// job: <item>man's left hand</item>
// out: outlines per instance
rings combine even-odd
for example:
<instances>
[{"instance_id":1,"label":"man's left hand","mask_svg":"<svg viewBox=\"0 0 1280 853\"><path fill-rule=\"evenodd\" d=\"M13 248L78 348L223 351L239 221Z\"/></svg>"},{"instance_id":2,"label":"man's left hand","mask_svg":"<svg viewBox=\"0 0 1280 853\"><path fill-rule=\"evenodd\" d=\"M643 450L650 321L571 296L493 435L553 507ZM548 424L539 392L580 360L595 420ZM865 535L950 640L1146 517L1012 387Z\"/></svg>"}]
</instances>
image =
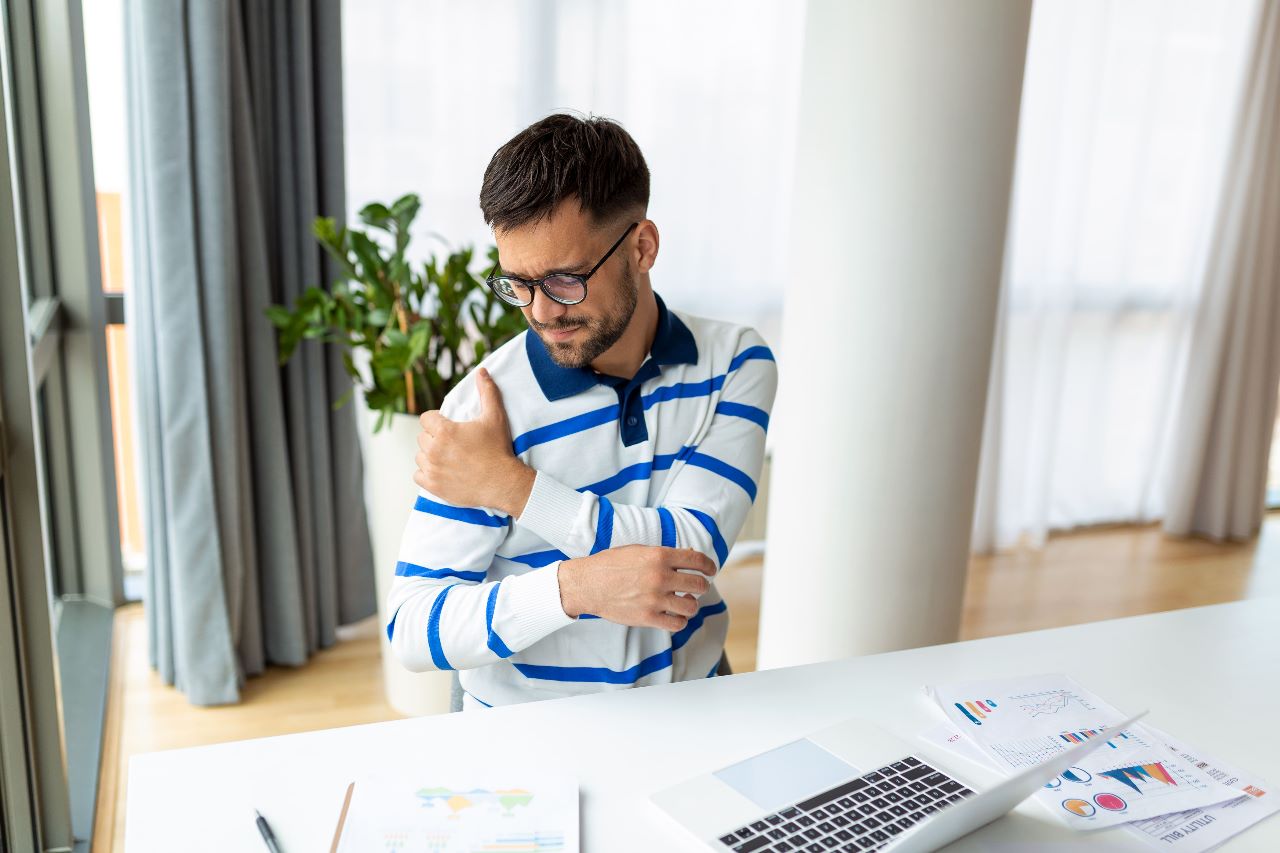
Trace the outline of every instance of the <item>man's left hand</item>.
<instances>
[{"instance_id":1,"label":"man's left hand","mask_svg":"<svg viewBox=\"0 0 1280 853\"><path fill-rule=\"evenodd\" d=\"M501 392L487 370L480 368L475 377L482 407L476 420L462 422L450 420L434 409L420 416L422 430L418 437L417 470L414 475L414 483L432 494L454 505L499 509L516 518L522 512L532 488L536 472L516 458L512 451L510 426L502 402Z\"/></svg>"}]
</instances>

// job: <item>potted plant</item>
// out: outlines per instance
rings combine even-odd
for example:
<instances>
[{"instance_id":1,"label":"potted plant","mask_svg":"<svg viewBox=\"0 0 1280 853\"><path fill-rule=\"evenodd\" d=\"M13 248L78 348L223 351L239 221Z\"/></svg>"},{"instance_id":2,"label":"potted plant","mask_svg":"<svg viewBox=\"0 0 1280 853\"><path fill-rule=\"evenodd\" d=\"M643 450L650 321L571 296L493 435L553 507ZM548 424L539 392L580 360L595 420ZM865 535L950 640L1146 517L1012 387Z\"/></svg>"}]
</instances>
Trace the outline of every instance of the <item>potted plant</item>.
<instances>
[{"instance_id":1,"label":"potted plant","mask_svg":"<svg viewBox=\"0 0 1280 853\"><path fill-rule=\"evenodd\" d=\"M469 245L415 265L407 256L411 226L420 209L420 198L409 193L389 206L373 202L358 212L365 229L338 227L332 218L316 218L312 232L339 267L341 278L328 289L309 287L291 307L270 306L266 314L279 331L280 362L285 363L303 340L316 340L339 348L366 426L363 434L365 497L373 551L380 621L384 626L390 616L384 611L405 519L417 492L412 480L419 413L439 407L446 394L488 354L526 328L521 313L500 300L484 284L481 271L471 269L475 254ZM380 632L387 699L397 710L410 715L448 711L451 682L450 673L410 673L391 654L385 632ZM490 266L497 263L497 249L485 252Z\"/></svg>"}]
</instances>

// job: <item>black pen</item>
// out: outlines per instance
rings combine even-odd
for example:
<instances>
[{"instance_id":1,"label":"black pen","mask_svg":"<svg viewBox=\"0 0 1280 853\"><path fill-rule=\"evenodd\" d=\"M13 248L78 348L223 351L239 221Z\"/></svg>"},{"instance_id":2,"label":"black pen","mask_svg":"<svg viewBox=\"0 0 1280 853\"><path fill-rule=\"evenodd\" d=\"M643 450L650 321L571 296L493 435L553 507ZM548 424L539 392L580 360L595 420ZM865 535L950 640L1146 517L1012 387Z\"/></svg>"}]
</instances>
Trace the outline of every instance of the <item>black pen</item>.
<instances>
[{"instance_id":1,"label":"black pen","mask_svg":"<svg viewBox=\"0 0 1280 853\"><path fill-rule=\"evenodd\" d=\"M280 848L270 827L265 818L255 809L256 821L259 830L270 853L281 853Z\"/></svg>"}]
</instances>

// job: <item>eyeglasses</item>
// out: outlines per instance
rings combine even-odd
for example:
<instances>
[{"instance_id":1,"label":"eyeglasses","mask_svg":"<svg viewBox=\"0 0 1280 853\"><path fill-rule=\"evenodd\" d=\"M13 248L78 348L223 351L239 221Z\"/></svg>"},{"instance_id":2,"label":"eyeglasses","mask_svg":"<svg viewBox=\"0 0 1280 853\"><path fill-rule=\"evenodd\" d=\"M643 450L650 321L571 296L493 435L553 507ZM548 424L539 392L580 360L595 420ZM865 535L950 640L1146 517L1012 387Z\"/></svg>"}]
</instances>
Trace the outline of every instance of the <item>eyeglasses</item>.
<instances>
[{"instance_id":1,"label":"eyeglasses","mask_svg":"<svg viewBox=\"0 0 1280 853\"><path fill-rule=\"evenodd\" d=\"M540 289L547 298L564 305L574 305L583 302L587 295L587 282L618 248L629 234L638 226L638 222L630 225L601 259L584 275L565 273L552 273L540 279L529 280L509 275L489 275L486 280L487 284L500 299L513 306L522 307L530 305L533 301L535 288Z\"/></svg>"}]
</instances>

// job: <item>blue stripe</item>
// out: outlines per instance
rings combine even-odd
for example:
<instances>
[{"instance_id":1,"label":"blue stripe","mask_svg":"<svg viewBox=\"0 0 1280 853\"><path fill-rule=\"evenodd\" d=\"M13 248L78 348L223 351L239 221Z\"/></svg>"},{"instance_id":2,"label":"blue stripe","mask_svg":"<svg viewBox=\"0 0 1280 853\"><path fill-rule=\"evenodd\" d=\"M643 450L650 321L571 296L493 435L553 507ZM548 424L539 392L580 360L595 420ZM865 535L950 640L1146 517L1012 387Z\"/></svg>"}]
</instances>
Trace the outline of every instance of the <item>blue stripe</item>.
<instances>
[{"instance_id":1,"label":"blue stripe","mask_svg":"<svg viewBox=\"0 0 1280 853\"><path fill-rule=\"evenodd\" d=\"M534 446L580 432L617 420L620 413L620 407L615 404L586 412L557 422L529 430L516 437L512 444L514 454L520 454ZM706 396L722 388L728 375L741 367L746 361L756 359L774 361L773 355L767 346L752 346L736 355L731 361L728 369L725 373L700 382L675 384L658 388L641 398L645 412L658 403L676 399Z\"/></svg>"},{"instance_id":2,"label":"blue stripe","mask_svg":"<svg viewBox=\"0 0 1280 853\"><path fill-rule=\"evenodd\" d=\"M495 527L506 527L509 523L509 518L493 516L480 509L453 506L430 500L419 495L415 501L414 510L476 525Z\"/></svg>"},{"instance_id":3,"label":"blue stripe","mask_svg":"<svg viewBox=\"0 0 1280 853\"><path fill-rule=\"evenodd\" d=\"M600 619L601 617L591 614L584 613L579 615L578 619L585 619L587 620Z\"/></svg>"},{"instance_id":4,"label":"blue stripe","mask_svg":"<svg viewBox=\"0 0 1280 853\"><path fill-rule=\"evenodd\" d=\"M744 472L714 457L701 453L694 453L689 455L687 460L688 465L705 469L724 477L737 484L745 490L753 502L756 498L757 488L753 480Z\"/></svg>"},{"instance_id":5,"label":"blue stripe","mask_svg":"<svg viewBox=\"0 0 1280 853\"><path fill-rule=\"evenodd\" d=\"M734 357L731 361L727 372L731 373L737 370L746 361L755 359L762 360L775 361L774 355L768 347L763 345L757 345L748 348Z\"/></svg>"},{"instance_id":6,"label":"blue stripe","mask_svg":"<svg viewBox=\"0 0 1280 853\"><path fill-rule=\"evenodd\" d=\"M670 454L656 454L651 461L635 463L624 468L616 474L594 483L578 488L578 492L589 492L599 495L611 494L632 481L649 479L653 472L670 469L676 461L684 461L689 465L707 470L726 478L743 488L754 503L758 487L747 474L715 457L699 452L692 446L683 446L680 451Z\"/></svg>"},{"instance_id":7,"label":"blue stripe","mask_svg":"<svg viewBox=\"0 0 1280 853\"><path fill-rule=\"evenodd\" d=\"M672 385L659 387L641 398L645 411L658 403L676 399L681 399L707 396L723 387L728 374L723 374L707 380L689 383L676 383Z\"/></svg>"},{"instance_id":8,"label":"blue stripe","mask_svg":"<svg viewBox=\"0 0 1280 853\"><path fill-rule=\"evenodd\" d=\"M612 539L614 515L612 504L606 497L600 497L598 503L597 523L595 541L589 554L595 554L610 547Z\"/></svg>"},{"instance_id":9,"label":"blue stripe","mask_svg":"<svg viewBox=\"0 0 1280 853\"><path fill-rule=\"evenodd\" d=\"M456 578L466 581L477 582L484 581L486 572L462 571L448 568L440 569L431 569L418 565L402 561L397 563L394 575L403 577L444 578Z\"/></svg>"},{"instance_id":10,"label":"blue stripe","mask_svg":"<svg viewBox=\"0 0 1280 853\"><path fill-rule=\"evenodd\" d=\"M650 657L623 671L617 671L603 667L570 667L524 664L514 664L514 668L526 677L531 678L571 682L583 682L621 684L633 684L641 678L671 666L674 652L682 648L701 626L706 618L727 611L726 603L721 601L700 609L681 631L672 634L671 647Z\"/></svg>"},{"instance_id":11,"label":"blue stripe","mask_svg":"<svg viewBox=\"0 0 1280 853\"><path fill-rule=\"evenodd\" d=\"M471 697L474 700L486 708L492 708L492 705L481 700L473 694L468 691L463 691L466 695Z\"/></svg>"},{"instance_id":12,"label":"blue stripe","mask_svg":"<svg viewBox=\"0 0 1280 853\"><path fill-rule=\"evenodd\" d=\"M706 677L708 678L716 676L718 672L719 662L717 662L712 668Z\"/></svg>"},{"instance_id":13,"label":"blue stripe","mask_svg":"<svg viewBox=\"0 0 1280 853\"><path fill-rule=\"evenodd\" d=\"M387 626L387 637L389 642L392 641L394 626L400 609L403 605L403 602L396 610Z\"/></svg>"},{"instance_id":14,"label":"blue stripe","mask_svg":"<svg viewBox=\"0 0 1280 853\"><path fill-rule=\"evenodd\" d=\"M569 560L568 556L561 551L553 549L544 551L506 557L495 555L503 559L524 564L536 568L540 568L559 560Z\"/></svg>"},{"instance_id":15,"label":"blue stripe","mask_svg":"<svg viewBox=\"0 0 1280 853\"><path fill-rule=\"evenodd\" d=\"M732 402L719 402L714 409L715 413L744 418L756 423L767 432L769 420L769 414L758 407Z\"/></svg>"},{"instance_id":16,"label":"blue stripe","mask_svg":"<svg viewBox=\"0 0 1280 853\"><path fill-rule=\"evenodd\" d=\"M505 644L493 628L493 618L496 605L496 599L501 583L493 584L486 605L486 620L487 642L488 648L501 658L509 658L513 653Z\"/></svg>"},{"instance_id":17,"label":"blue stripe","mask_svg":"<svg viewBox=\"0 0 1280 853\"><path fill-rule=\"evenodd\" d=\"M513 442L513 453L519 454L538 444L547 442L583 431L615 420L619 417L620 407L616 404L590 411L550 424L530 430L516 437Z\"/></svg>"},{"instance_id":18,"label":"blue stripe","mask_svg":"<svg viewBox=\"0 0 1280 853\"><path fill-rule=\"evenodd\" d=\"M444 586L435 599L430 610L427 628L427 638L432 661L438 670L453 670L444 653L439 636L439 622L443 606L448 594L452 589L453 585Z\"/></svg>"},{"instance_id":19,"label":"blue stripe","mask_svg":"<svg viewBox=\"0 0 1280 853\"><path fill-rule=\"evenodd\" d=\"M670 511L663 506L658 506L657 511L659 518L661 529L661 546L673 548L677 546L677 533L673 517Z\"/></svg>"},{"instance_id":20,"label":"blue stripe","mask_svg":"<svg viewBox=\"0 0 1280 853\"><path fill-rule=\"evenodd\" d=\"M712 540L714 550L718 558L718 562L722 567L728 555L728 548L725 540L720 532L714 519L709 515L699 510L686 508L707 530Z\"/></svg>"},{"instance_id":21,"label":"blue stripe","mask_svg":"<svg viewBox=\"0 0 1280 853\"><path fill-rule=\"evenodd\" d=\"M581 487L576 491L583 492L591 492L598 495L605 495L613 492L632 481L649 479L654 471L669 470L676 461L686 459L694 454L696 448L692 446L683 446L679 452L668 454L656 454L651 461L635 463L624 468L616 474L595 483Z\"/></svg>"}]
</instances>

